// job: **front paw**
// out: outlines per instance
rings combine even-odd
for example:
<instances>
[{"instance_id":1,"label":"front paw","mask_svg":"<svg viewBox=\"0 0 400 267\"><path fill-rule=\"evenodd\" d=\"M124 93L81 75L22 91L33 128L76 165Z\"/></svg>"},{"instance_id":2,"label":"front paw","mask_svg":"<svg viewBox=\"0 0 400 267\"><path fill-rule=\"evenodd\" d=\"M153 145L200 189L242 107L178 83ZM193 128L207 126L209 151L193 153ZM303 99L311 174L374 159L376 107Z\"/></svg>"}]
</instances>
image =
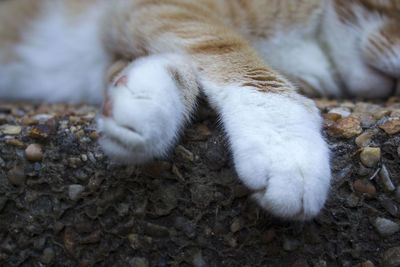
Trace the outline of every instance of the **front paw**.
<instances>
[{"instance_id":1,"label":"front paw","mask_svg":"<svg viewBox=\"0 0 400 267\"><path fill-rule=\"evenodd\" d=\"M250 88L236 88L224 97L222 118L225 129L228 135L234 160L235 167L240 178L254 193L253 197L266 210L279 217L290 219L306 220L316 216L323 206L328 194L330 182L329 150L321 134L321 120L318 110L312 101L289 91L287 95L279 94L254 93Z\"/></svg>"},{"instance_id":2,"label":"front paw","mask_svg":"<svg viewBox=\"0 0 400 267\"><path fill-rule=\"evenodd\" d=\"M322 208L326 200L329 189L331 176L329 162L329 151L324 141L318 132L310 133L300 138L288 136L282 139L282 142L277 142L272 146L265 143L260 140L254 142L244 150L238 151L235 156L235 165L239 175L245 184L249 186L254 192L252 196L262 207L274 215L286 219L305 220L310 219L316 216Z\"/></svg>"},{"instance_id":3,"label":"front paw","mask_svg":"<svg viewBox=\"0 0 400 267\"><path fill-rule=\"evenodd\" d=\"M116 75L108 87L101 115L98 119L98 126L102 136L99 142L106 154L118 162L140 164L155 158L164 156L176 139L184 120L184 105L176 85L166 67L165 59L154 57L150 57L131 63Z\"/></svg>"}]
</instances>

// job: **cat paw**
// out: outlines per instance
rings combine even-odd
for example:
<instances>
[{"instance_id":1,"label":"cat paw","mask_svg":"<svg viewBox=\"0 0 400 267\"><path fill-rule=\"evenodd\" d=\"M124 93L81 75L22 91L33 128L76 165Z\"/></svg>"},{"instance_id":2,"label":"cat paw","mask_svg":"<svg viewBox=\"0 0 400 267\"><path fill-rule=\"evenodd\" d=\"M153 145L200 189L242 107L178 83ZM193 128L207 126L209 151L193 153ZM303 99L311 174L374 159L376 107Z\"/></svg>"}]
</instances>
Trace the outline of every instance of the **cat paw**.
<instances>
[{"instance_id":1,"label":"cat paw","mask_svg":"<svg viewBox=\"0 0 400 267\"><path fill-rule=\"evenodd\" d=\"M184 105L176 85L167 67L170 62L162 58L156 56L138 60L130 64L117 74L107 89L101 115L98 121L98 127L103 136L99 141L105 153L113 159L122 163L143 163L157 157L164 156L176 138L184 120Z\"/></svg>"},{"instance_id":2,"label":"cat paw","mask_svg":"<svg viewBox=\"0 0 400 267\"><path fill-rule=\"evenodd\" d=\"M320 132L321 124L321 119L313 102L303 97L293 94L289 97L284 95L248 93L249 88L236 88L236 92L224 97L224 103L230 103L224 106L223 122L230 141L235 167L239 177L247 187L253 191L253 198L266 210L276 216L287 219L302 220L310 219L317 215L325 203L329 189L331 177L329 159L329 150Z\"/></svg>"},{"instance_id":3,"label":"cat paw","mask_svg":"<svg viewBox=\"0 0 400 267\"><path fill-rule=\"evenodd\" d=\"M252 197L266 210L278 217L297 220L307 220L316 216L322 208L326 200L329 189L331 176L329 162L329 153L326 145L320 137L316 139L300 140L288 140L278 148L273 149L273 158L262 151L263 144L260 142L252 155L237 155L238 158L246 158L246 160L236 160L236 167L239 175L253 191ZM263 147L271 151L271 147Z\"/></svg>"}]
</instances>

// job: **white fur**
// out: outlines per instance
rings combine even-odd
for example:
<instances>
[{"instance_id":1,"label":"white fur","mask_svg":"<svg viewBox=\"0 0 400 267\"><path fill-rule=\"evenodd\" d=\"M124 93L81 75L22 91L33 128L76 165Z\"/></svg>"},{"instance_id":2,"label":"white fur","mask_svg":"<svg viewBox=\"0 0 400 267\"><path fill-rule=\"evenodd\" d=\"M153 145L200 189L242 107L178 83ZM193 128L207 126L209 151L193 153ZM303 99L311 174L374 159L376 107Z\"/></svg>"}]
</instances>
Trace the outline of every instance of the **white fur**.
<instances>
[{"instance_id":1,"label":"white fur","mask_svg":"<svg viewBox=\"0 0 400 267\"><path fill-rule=\"evenodd\" d=\"M68 17L61 1L48 1L45 8L35 21L27 28L22 41L14 48L19 60L7 65L0 64L0 99L9 99L43 100L53 102L61 101L101 103L103 83L103 72L108 62L108 58L100 40L98 20L103 9L98 6L82 16L74 18Z\"/></svg>"},{"instance_id":2,"label":"white fur","mask_svg":"<svg viewBox=\"0 0 400 267\"><path fill-rule=\"evenodd\" d=\"M335 73L328 59L320 47L315 36L309 33L305 33L297 29L289 32L278 32L268 40L262 38L252 43L260 53L263 59L272 67L298 82L302 80L313 88L303 87L308 95L329 96L341 96L341 92L338 86L338 82L334 74ZM318 91L311 91L313 89Z\"/></svg>"},{"instance_id":3,"label":"white fur","mask_svg":"<svg viewBox=\"0 0 400 267\"><path fill-rule=\"evenodd\" d=\"M372 98L377 97L387 97L393 88L393 79L377 71L368 65L363 59L361 53L362 46L361 42L369 34L380 27L384 22L383 18L377 14L372 14L364 15L365 11L360 7L356 7L355 13L358 14L358 21L357 25L347 24L342 23L334 10L333 4L329 1L323 18L322 31L322 37L327 45L337 70L349 92L354 95L368 97Z\"/></svg>"},{"instance_id":4,"label":"white fur","mask_svg":"<svg viewBox=\"0 0 400 267\"><path fill-rule=\"evenodd\" d=\"M258 92L255 88L232 86L228 88L220 88L204 81L203 87L210 100L211 104L219 111L224 127L229 139L236 169L242 181L255 192L253 196L260 205L272 213L280 217L296 219L308 219L318 214L327 197L330 182L329 151L320 133L321 120L314 105L303 98L298 96L288 96Z\"/></svg>"},{"instance_id":5,"label":"white fur","mask_svg":"<svg viewBox=\"0 0 400 267\"><path fill-rule=\"evenodd\" d=\"M127 76L127 85L120 84L116 88L111 84L107 94L113 103L112 117L100 117L99 122L100 129L104 135L100 142L104 151L113 158L119 161L127 163L142 163L156 157L164 156L167 151L176 139L185 119L185 109L182 94L166 68L174 65L172 59L163 55L158 55L139 59L132 63L116 77L116 81L122 76Z\"/></svg>"}]
</instances>

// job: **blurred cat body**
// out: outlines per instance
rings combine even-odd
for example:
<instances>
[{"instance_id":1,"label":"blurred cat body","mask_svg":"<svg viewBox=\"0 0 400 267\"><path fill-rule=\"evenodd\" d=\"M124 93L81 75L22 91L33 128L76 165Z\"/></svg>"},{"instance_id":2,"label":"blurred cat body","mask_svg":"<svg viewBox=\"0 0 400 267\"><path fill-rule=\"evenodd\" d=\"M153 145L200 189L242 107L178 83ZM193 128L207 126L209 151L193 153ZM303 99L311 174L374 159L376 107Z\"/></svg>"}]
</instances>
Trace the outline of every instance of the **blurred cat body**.
<instances>
[{"instance_id":1,"label":"blurred cat body","mask_svg":"<svg viewBox=\"0 0 400 267\"><path fill-rule=\"evenodd\" d=\"M313 102L299 94L297 89L311 96L333 96L354 95L366 97L386 97L399 90L400 64L400 3L395 0L313 0L303 1L281 0L118 0L114 1L100 0L7 0L0 3L0 99L8 99L104 103L98 127L105 133L100 143L107 154L120 161L128 163L141 163L166 154L195 108L197 94L202 91L219 114L230 143L236 169L243 183L253 190L253 196L260 205L277 216L295 219L310 219L321 210L328 194L330 179L329 152L320 132L321 119Z\"/></svg>"}]
</instances>

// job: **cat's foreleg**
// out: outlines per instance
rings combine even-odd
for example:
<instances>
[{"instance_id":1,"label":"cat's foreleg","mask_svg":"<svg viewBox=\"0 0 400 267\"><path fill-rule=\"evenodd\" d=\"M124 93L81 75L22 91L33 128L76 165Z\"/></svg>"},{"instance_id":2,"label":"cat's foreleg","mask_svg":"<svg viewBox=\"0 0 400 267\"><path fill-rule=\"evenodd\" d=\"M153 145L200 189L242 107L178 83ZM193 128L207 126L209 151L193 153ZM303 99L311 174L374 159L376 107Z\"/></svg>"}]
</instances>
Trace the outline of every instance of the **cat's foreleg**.
<instances>
[{"instance_id":1,"label":"cat's foreleg","mask_svg":"<svg viewBox=\"0 0 400 267\"><path fill-rule=\"evenodd\" d=\"M208 48L193 55L201 65L201 85L210 102L220 115L225 130L228 136L236 170L243 183L253 190L253 198L264 208L276 216L291 219L305 220L315 217L322 208L327 198L331 177L329 161L329 150L321 134L321 120L318 109L312 101L296 93L291 83L259 61L251 49L244 46L238 46L235 51L226 50L216 55L209 42Z\"/></svg>"},{"instance_id":2,"label":"cat's foreleg","mask_svg":"<svg viewBox=\"0 0 400 267\"><path fill-rule=\"evenodd\" d=\"M196 75L192 70L192 66L184 57L173 54L161 54L140 58L130 63L116 62L110 68L109 75L111 80L106 90L102 113L98 121L99 128L103 135L100 141L103 150L110 156L120 162L131 163L142 163L157 157L165 156L169 149L176 140L182 127L189 118L195 106L198 89Z\"/></svg>"}]
</instances>

